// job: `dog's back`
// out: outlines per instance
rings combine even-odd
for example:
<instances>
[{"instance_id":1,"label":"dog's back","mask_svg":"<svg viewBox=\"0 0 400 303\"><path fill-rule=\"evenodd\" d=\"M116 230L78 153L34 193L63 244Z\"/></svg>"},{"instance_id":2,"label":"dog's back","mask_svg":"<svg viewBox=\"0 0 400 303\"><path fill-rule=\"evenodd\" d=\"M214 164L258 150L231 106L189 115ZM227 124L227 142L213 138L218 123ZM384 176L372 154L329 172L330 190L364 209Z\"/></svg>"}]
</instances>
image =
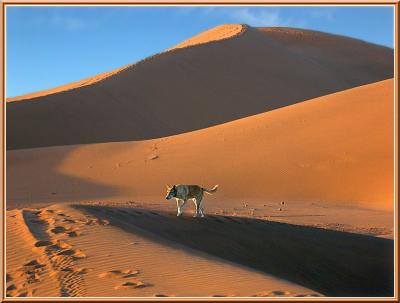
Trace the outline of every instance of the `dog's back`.
<instances>
[{"instance_id":1,"label":"dog's back","mask_svg":"<svg viewBox=\"0 0 400 303\"><path fill-rule=\"evenodd\" d=\"M203 194L203 190L200 186L196 185L176 185L177 190L177 194L183 198L188 199L192 199L198 197Z\"/></svg>"},{"instance_id":2,"label":"dog's back","mask_svg":"<svg viewBox=\"0 0 400 303\"><path fill-rule=\"evenodd\" d=\"M177 192L176 198L177 197L183 199L198 199L203 197L204 192L211 194L217 191L218 185L214 186L214 188L212 189L203 188L203 187L196 185L175 185Z\"/></svg>"}]
</instances>

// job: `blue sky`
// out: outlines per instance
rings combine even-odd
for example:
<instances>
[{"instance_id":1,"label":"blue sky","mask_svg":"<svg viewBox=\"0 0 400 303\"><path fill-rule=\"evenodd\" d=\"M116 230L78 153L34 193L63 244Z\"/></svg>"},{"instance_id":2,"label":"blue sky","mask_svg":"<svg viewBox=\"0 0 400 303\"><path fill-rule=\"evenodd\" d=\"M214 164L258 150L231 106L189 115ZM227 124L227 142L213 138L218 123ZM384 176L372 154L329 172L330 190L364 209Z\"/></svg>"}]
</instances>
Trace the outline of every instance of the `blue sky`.
<instances>
[{"instance_id":1,"label":"blue sky","mask_svg":"<svg viewBox=\"0 0 400 303\"><path fill-rule=\"evenodd\" d=\"M311 29L349 36L393 48L393 7L375 6L285 6L225 6L221 7L213 6L167 6L160 7L106 6L100 7L86 6L8 6L6 12L6 96L10 97L53 87L71 82L135 62L143 58L166 49L202 31L223 23L244 23L254 26L284 26Z\"/></svg>"}]
</instances>

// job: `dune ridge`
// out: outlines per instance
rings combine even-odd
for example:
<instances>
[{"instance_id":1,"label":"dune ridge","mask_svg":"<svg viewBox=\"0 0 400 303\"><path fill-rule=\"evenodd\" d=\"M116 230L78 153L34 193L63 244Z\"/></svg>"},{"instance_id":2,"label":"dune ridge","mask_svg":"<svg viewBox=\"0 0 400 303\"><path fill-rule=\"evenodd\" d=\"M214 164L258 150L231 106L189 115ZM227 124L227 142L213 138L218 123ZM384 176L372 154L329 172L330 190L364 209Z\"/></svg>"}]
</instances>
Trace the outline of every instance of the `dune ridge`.
<instances>
[{"instance_id":1,"label":"dune ridge","mask_svg":"<svg viewBox=\"0 0 400 303\"><path fill-rule=\"evenodd\" d=\"M177 49L148 58L133 66L100 81L74 89L33 99L7 103L7 150L50 146L153 139L182 133L212 126L286 106L346 89L393 77L393 50L354 39L321 33L311 44L298 42L297 34L284 39L280 36L286 34L266 32L260 29L247 27L244 32L231 38ZM293 47L293 43L298 43L298 47Z\"/></svg>"},{"instance_id":2,"label":"dune ridge","mask_svg":"<svg viewBox=\"0 0 400 303\"><path fill-rule=\"evenodd\" d=\"M90 77L68 84L59 86L51 89L30 93L19 96L8 98L7 97L6 102L13 102L30 99L39 100L36 98L40 97L58 93L65 91L74 89L88 85L91 85L97 82L101 81L114 75L130 67L132 65L128 65L106 72Z\"/></svg>"},{"instance_id":3,"label":"dune ridge","mask_svg":"<svg viewBox=\"0 0 400 303\"><path fill-rule=\"evenodd\" d=\"M204 186L220 185L220 194L208 198L212 207L227 208L243 207L243 199L254 204L252 208L263 210L262 204L283 202L295 204L300 203L335 204L392 211L393 204L393 80L385 80L250 117L198 131L154 140L68 146L9 151L7 158L7 200L10 207L24 202L74 201L96 199L142 199L150 201L164 201L164 184L200 184Z\"/></svg>"},{"instance_id":4,"label":"dune ridge","mask_svg":"<svg viewBox=\"0 0 400 303\"><path fill-rule=\"evenodd\" d=\"M239 35L245 31L248 25L240 24L224 24L215 27L211 29L205 31L184 41L173 47L168 50L170 50L203 44L215 41L223 40L232 38Z\"/></svg>"},{"instance_id":5,"label":"dune ridge","mask_svg":"<svg viewBox=\"0 0 400 303\"><path fill-rule=\"evenodd\" d=\"M211 297L252 297L393 296L394 194L394 85L392 60L393 50L350 38L290 28L252 28L242 25L225 25L200 34L166 51L119 70L83 80L41 96L40 92L31 99L7 101L6 242L6 296L11 297ZM182 217L176 217L176 201L165 199L166 184L196 184L209 188L219 183L218 192L204 197L205 218L197 218L191 200Z\"/></svg>"},{"instance_id":6,"label":"dune ridge","mask_svg":"<svg viewBox=\"0 0 400 303\"><path fill-rule=\"evenodd\" d=\"M180 43L177 45L164 51L140 60L136 63L126 65L122 67L90 77L68 84L59 86L54 88L31 93L26 94L19 96L7 98L5 102L12 102L33 99L37 100L38 97L40 97L62 92L79 88L80 87L93 84L113 76L129 68L132 68L164 53L173 51L177 49L196 46L196 45L208 43L221 40L229 39L241 34L246 30L247 26L239 24L223 24L201 33Z\"/></svg>"}]
</instances>

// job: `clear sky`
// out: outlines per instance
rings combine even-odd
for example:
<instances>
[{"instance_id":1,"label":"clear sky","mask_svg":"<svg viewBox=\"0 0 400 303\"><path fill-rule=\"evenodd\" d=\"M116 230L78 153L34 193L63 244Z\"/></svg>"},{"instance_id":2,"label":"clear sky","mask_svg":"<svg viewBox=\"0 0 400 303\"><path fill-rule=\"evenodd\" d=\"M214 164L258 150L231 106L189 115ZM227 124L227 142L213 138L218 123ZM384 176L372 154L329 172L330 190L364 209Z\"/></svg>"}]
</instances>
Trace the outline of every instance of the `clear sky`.
<instances>
[{"instance_id":1,"label":"clear sky","mask_svg":"<svg viewBox=\"0 0 400 303\"><path fill-rule=\"evenodd\" d=\"M393 48L393 7L375 6L251 6L185 6L142 7L120 6L8 6L6 13L6 96L10 97L45 89L68 83L135 62L143 58L166 49L202 31L223 23L245 23L251 26L284 26L318 30L326 32L344 35L387 46Z\"/></svg>"}]
</instances>

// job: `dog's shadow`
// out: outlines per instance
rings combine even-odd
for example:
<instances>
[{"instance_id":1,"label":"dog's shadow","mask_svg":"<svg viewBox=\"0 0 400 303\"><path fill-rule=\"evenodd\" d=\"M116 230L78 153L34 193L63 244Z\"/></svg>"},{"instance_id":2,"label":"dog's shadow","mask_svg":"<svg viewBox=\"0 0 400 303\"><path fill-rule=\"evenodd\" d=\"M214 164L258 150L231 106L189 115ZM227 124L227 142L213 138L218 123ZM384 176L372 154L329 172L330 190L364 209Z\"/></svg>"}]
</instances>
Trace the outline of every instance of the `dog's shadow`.
<instances>
[{"instance_id":1,"label":"dog's shadow","mask_svg":"<svg viewBox=\"0 0 400 303\"><path fill-rule=\"evenodd\" d=\"M328 296L393 296L394 273L393 268L394 253L392 240L356 234L261 220L257 219L225 216L208 215L204 218L178 217L174 214L162 212L131 208L95 206L91 205L78 205L74 206L101 218L107 218L111 224L129 232L141 233L146 237L150 237L154 240L156 236L166 239L171 245L175 242L199 251L250 267L314 290Z\"/></svg>"}]
</instances>

